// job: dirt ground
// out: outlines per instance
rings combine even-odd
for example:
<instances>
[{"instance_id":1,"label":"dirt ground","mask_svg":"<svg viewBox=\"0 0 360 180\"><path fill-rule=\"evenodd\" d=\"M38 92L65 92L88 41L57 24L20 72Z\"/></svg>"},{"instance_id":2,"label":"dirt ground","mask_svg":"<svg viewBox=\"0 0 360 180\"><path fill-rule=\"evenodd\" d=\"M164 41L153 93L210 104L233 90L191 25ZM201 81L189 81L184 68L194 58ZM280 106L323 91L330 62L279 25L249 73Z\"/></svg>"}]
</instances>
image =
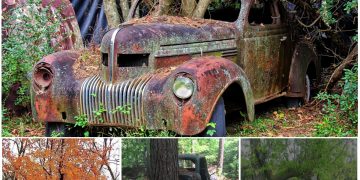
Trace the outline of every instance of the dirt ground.
<instances>
[{"instance_id":1,"label":"dirt ground","mask_svg":"<svg viewBox=\"0 0 360 180\"><path fill-rule=\"evenodd\" d=\"M301 107L295 108L287 108L285 102L284 98L279 98L263 104L261 104L256 106L255 109L255 119L253 122L249 122L241 121L240 123L235 121L240 121L230 117L229 118L231 122L228 125L227 131L230 136L253 137L305 137L314 136L315 125L321 122L322 113L321 112L320 105L316 105L316 103L308 104Z\"/></svg>"}]
</instances>

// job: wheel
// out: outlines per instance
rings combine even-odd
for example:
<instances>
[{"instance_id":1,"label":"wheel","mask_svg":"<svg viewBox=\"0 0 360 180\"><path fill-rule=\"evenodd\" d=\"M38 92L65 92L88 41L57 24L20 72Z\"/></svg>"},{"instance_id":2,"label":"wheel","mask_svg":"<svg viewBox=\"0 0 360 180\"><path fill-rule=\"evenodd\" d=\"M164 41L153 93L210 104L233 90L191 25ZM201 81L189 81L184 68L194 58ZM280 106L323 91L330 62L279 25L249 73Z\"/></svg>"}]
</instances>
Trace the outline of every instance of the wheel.
<instances>
[{"instance_id":1,"label":"wheel","mask_svg":"<svg viewBox=\"0 0 360 180\"><path fill-rule=\"evenodd\" d=\"M304 104L308 103L310 101L311 93L311 82L309 77L307 73L305 79L305 96L302 98L288 98L287 101L287 107L290 108L295 107L299 107Z\"/></svg>"},{"instance_id":2,"label":"wheel","mask_svg":"<svg viewBox=\"0 0 360 180\"><path fill-rule=\"evenodd\" d=\"M71 137L72 135L71 131L68 127L67 128L65 123L57 122L46 122L46 126L45 135L47 137Z\"/></svg>"},{"instance_id":3,"label":"wheel","mask_svg":"<svg viewBox=\"0 0 360 180\"><path fill-rule=\"evenodd\" d=\"M225 113L225 106L224 101L222 97L220 97L216 105L211 118L209 122L211 122L208 124L215 123L215 128L211 126L207 126L203 134L207 137L225 137L226 135Z\"/></svg>"}]
</instances>

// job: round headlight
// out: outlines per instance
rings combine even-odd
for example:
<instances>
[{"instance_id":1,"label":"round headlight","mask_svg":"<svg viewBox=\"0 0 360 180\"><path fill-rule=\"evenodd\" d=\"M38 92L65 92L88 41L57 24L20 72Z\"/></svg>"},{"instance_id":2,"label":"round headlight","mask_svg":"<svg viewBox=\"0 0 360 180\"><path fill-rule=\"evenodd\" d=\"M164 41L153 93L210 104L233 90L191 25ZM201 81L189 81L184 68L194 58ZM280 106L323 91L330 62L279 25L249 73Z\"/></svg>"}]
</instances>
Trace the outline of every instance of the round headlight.
<instances>
[{"instance_id":1,"label":"round headlight","mask_svg":"<svg viewBox=\"0 0 360 180\"><path fill-rule=\"evenodd\" d=\"M194 82L189 78L182 76L178 76L175 80L173 86L173 92L176 96L177 97L181 99L185 99L189 98L193 94L194 88Z\"/></svg>"},{"instance_id":2,"label":"round headlight","mask_svg":"<svg viewBox=\"0 0 360 180\"><path fill-rule=\"evenodd\" d=\"M37 68L36 66L33 76L33 78L36 84L42 88L47 88L51 83L53 78L53 74L50 68L46 66L46 65L50 66L48 64L42 65L44 64L40 64Z\"/></svg>"}]
</instances>

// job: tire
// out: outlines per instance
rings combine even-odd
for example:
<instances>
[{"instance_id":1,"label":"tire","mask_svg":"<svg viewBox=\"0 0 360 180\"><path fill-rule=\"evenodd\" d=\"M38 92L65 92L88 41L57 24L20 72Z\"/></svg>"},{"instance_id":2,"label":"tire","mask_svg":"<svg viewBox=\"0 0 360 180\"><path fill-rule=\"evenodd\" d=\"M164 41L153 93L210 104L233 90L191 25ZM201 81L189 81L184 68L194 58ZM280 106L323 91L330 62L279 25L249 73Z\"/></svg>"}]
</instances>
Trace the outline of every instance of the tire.
<instances>
[{"instance_id":1,"label":"tire","mask_svg":"<svg viewBox=\"0 0 360 180\"><path fill-rule=\"evenodd\" d=\"M225 106L224 101L222 97L220 97L218 101L212 114L211 118L209 122L212 123L216 123L215 128L208 126L207 127L203 133L204 136L207 137L224 137L226 136L226 132L225 115ZM215 130L213 134L211 135L207 133L209 130L211 130L209 131Z\"/></svg>"},{"instance_id":2,"label":"tire","mask_svg":"<svg viewBox=\"0 0 360 180\"><path fill-rule=\"evenodd\" d=\"M72 135L71 131L68 127L67 128L65 123L57 122L46 122L46 126L45 135L47 137L71 137Z\"/></svg>"},{"instance_id":3,"label":"tire","mask_svg":"<svg viewBox=\"0 0 360 180\"><path fill-rule=\"evenodd\" d=\"M308 103L310 101L311 93L311 82L309 77L307 73L305 79L305 96L301 98L288 98L287 101L287 107L290 108L299 107L303 105L304 104Z\"/></svg>"}]
</instances>

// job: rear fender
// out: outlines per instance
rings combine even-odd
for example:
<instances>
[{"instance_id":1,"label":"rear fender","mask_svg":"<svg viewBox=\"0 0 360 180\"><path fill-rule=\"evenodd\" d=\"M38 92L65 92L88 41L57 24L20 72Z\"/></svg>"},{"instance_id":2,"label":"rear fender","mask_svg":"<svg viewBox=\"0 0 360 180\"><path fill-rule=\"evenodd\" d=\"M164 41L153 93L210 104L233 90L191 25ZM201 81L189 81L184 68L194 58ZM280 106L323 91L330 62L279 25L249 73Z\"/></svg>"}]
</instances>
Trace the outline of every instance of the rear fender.
<instances>
[{"instance_id":1,"label":"rear fender","mask_svg":"<svg viewBox=\"0 0 360 180\"><path fill-rule=\"evenodd\" d=\"M234 63L226 59L217 57L200 57L191 60L181 65L175 69L170 69L156 75L150 80L146 89L145 102L144 109L148 118L149 116L148 126L156 128L170 129L182 135L194 135L203 131L210 120L213 111L218 100L225 90L233 83L238 83L241 87L244 94L248 117L250 121L254 119L254 103L253 96L250 84L243 70ZM172 91L172 86L175 80L178 75L186 76L192 79L195 83L195 89L193 94L188 100L182 100L176 97Z\"/></svg>"},{"instance_id":2,"label":"rear fender","mask_svg":"<svg viewBox=\"0 0 360 180\"><path fill-rule=\"evenodd\" d=\"M319 61L315 52L315 49L311 43L305 42L301 42L299 43L298 43L293 54L289 77L287 96L292 97L303 97L305 94L305 80L306 74L310 64L314 64L315 68L314 66L316 72L314 72L317 79L319 78L320 72L320 61Z\"/></svg>"}]
</instances>

